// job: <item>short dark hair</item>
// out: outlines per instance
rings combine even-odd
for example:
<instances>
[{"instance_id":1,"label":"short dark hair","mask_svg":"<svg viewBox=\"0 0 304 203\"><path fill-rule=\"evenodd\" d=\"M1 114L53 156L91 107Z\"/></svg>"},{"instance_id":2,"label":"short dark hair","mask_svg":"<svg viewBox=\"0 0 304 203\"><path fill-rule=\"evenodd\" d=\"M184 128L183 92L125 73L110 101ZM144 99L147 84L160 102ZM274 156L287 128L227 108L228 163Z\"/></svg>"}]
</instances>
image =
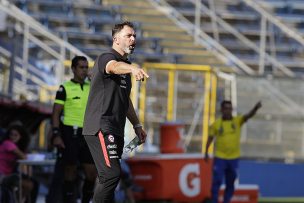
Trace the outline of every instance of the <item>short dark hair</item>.
<instances>
[{"instance_id":1,"label":"short dark hair","mask_svg":"<svg viewBox=\"0 0 304 203\"><path fill-rule=\"evenodd\" d=\"M233 105L231 104L233 103L229 100L223 100L221 103L221 108L225 107L223 106L227 104Z\"/></svg>"},{"instance_id":2,"label":"short dark hair","mask_svg":"<svg viewBox=\"0 0 304 203\"><path fill-rule=\"evenodd\" d=\"M87 61L87 58L84 56L76 56L72 59L71 68L78 66L76 65L78 65L78 61Z\"/></svg>"},{"instance_id":3,"label":"short dark hair","mask_svg":"<svg viewBox=\"0 0 304 203\"><path fill-rule=\"evenodd\" d=\"M30 135L24 126L19 124L14 124L10 126L9 127L7 130L6 139L8 139L11 132L11 131L16 130L20 135L21 136L19 141L16 144L18 147L22 152L26 152L30 142Z\"/></svg>"},{"instance_id":4,"label":"short dark hair","mask_svg":"<svg viewBox=\"0 0 304 203\"><path fill-rule=\"evenodd\" d=\"M134 26L134 24L128 21L124 21L126 22L119 23L114 25L113 29L112 30L112 37L114 37L116 33L120 32L124 27L125 26L131 27L131 28L135 29Z\"/></svg>"}]
</instances>

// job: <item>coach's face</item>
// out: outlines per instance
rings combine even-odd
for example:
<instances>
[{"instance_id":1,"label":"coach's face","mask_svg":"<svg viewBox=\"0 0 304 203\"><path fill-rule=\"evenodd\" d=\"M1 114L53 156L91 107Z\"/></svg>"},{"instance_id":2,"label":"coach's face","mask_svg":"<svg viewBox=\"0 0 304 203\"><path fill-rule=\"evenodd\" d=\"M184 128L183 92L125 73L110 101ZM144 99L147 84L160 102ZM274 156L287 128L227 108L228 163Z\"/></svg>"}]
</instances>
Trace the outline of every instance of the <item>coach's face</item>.
<instances>
[{"instance_id":1,"label":"coach's face","mask_svg":"<svg viewBox=\"0 0 304 203\"><path fill-rule=\"evenodd\" d=\"M133 53L134 50L136 45L136 35L134 29L128 26L124 26L124 28L119 32L115 38L116 42L124 53L126 54L130 54Z\"/></svg>"}]
</instances>

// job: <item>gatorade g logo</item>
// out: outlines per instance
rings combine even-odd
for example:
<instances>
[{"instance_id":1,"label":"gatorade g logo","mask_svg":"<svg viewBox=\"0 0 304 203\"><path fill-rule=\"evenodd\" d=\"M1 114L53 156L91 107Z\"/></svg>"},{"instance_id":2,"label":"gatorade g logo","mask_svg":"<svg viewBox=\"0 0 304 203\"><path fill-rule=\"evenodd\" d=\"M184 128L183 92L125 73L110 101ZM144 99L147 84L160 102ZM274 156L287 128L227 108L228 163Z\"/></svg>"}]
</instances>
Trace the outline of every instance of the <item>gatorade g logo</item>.
<instances>
[{"instance_id":1,"label":"gatorade g logo","mask_svg":"<svg viewBox=\"0 0 304 203\"><path fill-rule=\"evenodd\" d=\"M183 194L184 195L188 197L194 197L198 195L199 195L201 189L200 176L200 170L198 162L193 164L188 164L184 166L181 170L179 177L179 186Z\"/></svg>"}]
</instances>

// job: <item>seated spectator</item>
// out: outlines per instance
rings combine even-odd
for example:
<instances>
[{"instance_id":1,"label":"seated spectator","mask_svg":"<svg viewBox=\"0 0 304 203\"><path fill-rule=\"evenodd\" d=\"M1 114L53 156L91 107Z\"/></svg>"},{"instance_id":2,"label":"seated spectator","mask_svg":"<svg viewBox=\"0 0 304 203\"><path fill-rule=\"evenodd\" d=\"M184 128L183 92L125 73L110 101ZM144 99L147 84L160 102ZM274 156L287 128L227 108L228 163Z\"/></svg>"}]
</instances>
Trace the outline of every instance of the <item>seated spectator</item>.
<instances>
[{"instance_id":1,"label":"seated spectator","mask_svg":"<svg viewBox=\"0 0 304 203\"><path fill-rule=\"evenodd\" d=\"M29 144L30 139L29 135L22 125L11 125L5 135L0 142L0 172L1 186L1 190L13 189L19 187L19 177L16 172L17 166L17 159L26 159L26 150ZM35 203L37 198L38 190L38 184L36 181L25 175L22 175L22 197L25 201L21 202L31 203ZM1 198L5 198L3 193Z\"/></svg>"}]
</instances>

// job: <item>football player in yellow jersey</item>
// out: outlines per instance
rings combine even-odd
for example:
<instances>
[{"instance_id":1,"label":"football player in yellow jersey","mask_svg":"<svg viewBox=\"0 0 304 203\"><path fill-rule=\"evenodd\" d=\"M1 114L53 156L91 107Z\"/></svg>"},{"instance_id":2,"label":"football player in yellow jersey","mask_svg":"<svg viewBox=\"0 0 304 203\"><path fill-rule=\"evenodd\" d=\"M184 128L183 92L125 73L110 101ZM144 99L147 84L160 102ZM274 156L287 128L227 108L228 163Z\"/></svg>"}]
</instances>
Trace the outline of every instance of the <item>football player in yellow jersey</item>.
<instances>
[{"instance_id":1,"label":"football player in yellow jersey","mask_svg":"<svg viewBox=\"0 0 304 203\"><path fill-rule=\"evenodd\" d=\"M224 100L221 104L221 109L222 117L216 120L210 127L209 132L209 136L207 141L205 155L205 159L208 160L209 159L208 152L208 148L215 139L214 157L213 168L213 176L211 192L212 194L212 203L218 203L218 195L220 187L225 176L225 184L224 203L229 203L233 195L234 191L234 183L237 177L237 173L238 165L240 154L240 144L241 128L243 124L256 114L256 113L262 106L261 102L258 102L248 113L244 115L232 116L232 105L231 101Z\"/></svg>"}]
</instances>

